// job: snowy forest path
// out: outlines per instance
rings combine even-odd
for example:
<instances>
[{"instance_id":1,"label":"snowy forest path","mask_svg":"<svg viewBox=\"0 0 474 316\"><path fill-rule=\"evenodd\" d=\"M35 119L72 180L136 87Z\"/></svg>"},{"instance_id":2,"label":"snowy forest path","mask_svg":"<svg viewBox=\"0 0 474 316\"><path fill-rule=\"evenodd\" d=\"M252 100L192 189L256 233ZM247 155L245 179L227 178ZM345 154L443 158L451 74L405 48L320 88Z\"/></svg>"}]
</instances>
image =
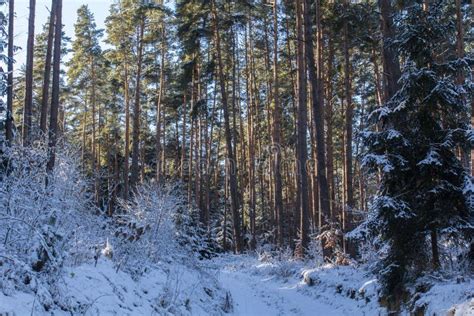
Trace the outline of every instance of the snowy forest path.
<instances>
[{"instance_id":1,"label":"snowy forest path","mask_svg":"<svg viewBox=\"0 0 474 316\"><path fill-rule=\"evenodd\" d=\"M222 262L218 277L219 282L224 289L230 293L233 304L233 308L232 315L248 316L287 315L309 316L322 315L339 315L332 305L317 300L313 297L308 296L300 288L305 286L300 282L290 277L286 282L278 277L258 273L258 265L249 265L249 261L237 263L231 261L227 262Z\"/></svg>"}]
</instances>

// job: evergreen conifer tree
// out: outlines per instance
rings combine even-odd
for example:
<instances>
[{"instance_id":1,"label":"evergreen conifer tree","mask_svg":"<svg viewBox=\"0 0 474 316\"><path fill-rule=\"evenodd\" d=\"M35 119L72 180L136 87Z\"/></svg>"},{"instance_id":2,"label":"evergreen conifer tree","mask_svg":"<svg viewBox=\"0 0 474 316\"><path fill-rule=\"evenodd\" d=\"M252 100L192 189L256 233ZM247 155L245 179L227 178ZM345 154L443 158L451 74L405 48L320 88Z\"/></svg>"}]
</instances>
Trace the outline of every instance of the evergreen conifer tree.
<instances>
[{"instance_id":1,"label":"evergreen conifer tree","mask_svg":"<svg viewBox=\"0 0 474 316\"><path fill-rule=\"evenodd\" d=\"M374 170L381 170L381 184L374 203L369 225L373 232L379 233L386 244L379 271L383 287L383 297L397 301L402 297L407 283L413 281L417 275L431 265L434 270L440 268L439 239L444 238L458 238L472 234L471 178L456 155L456 147L466 147L473 141L471 128L463 117L467 117L466 88L456 83L456 76L459 70L468 71L469 59L458 59L448 48L454 45L455 25L447 19L448 1L435 1L427 11L419 0L411 6L399 20L400 29L392 44L397 47L404 62L398 91L386 103L371 114L372 129L364 134L368 150L363 162Z\"/></svg>"}]
</instances>

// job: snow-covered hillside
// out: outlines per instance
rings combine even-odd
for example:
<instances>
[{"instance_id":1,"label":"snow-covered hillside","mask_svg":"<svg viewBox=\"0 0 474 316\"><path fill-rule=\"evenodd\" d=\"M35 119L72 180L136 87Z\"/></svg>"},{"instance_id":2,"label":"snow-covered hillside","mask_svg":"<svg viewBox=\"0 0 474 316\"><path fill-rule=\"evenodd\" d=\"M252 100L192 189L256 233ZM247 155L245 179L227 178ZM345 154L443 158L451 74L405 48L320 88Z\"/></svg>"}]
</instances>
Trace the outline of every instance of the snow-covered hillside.
<instances>
[{"instance_id":1,"label":"snow-covered hillside","mask_svg":"<svg viewBox=\"0 0 474 316\"><path fill-rule=\"evenodd\" d=\"M72 314L93 315L239 315L243 316L288 315L388 315L387 310L377 303L377 282L371 274L360 267L324 265L313 269L308 268L309 262L292 261L260 260L254 255L224 255L210 260L197 261L192 264L182 264L175 262L161 262L138 277L120 270L109 258L101 257L96 265L91 263L65 269L61 277L60 288L64 296L60 305L52 305L51 310L45 311L35 294L20 292L16 292L8 296L0 294L0 313L10 312L19 315L68 315ZM420 294L416 301L416 306L426 306L424 315L474 315L474 282L471 278L447 281L438 281L424 294Z\"/></svg>"}]
</instances>

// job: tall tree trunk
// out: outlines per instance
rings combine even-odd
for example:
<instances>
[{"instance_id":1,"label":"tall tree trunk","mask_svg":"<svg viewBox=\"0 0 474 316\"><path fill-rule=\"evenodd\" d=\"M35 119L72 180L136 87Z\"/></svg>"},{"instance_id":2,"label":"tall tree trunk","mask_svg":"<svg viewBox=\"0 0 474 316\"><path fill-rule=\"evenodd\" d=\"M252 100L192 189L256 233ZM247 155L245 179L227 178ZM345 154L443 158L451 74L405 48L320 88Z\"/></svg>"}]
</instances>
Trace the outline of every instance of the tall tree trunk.
<instances>
[{"instance_id":1,"label":"tall tree trunk","mask_svg":"<svg viewBox=\"0 0 474 316\"><path fill-rule=\"evenodd\" d=\"M125 60L124 79L124 88L125 110L125 133L124 156L124 186L123 197L126 201L129 197L129 165L130 151L129 153L130 145L130 107L129 86L128 65L127 60Z\"/></svg>"},{"instance_id":2,"label":"tall tree trunk","mask_svg":"<svg viewBox=\"0 0 474 316\"><path fill-rule=\"evenodd\" d=\"M438 244L438 239L437 232L435 228L432 228L430 234L431 238L432 258L433 269L435 270L439 269L440 265L440 260Z\"/></svg>"},{"instance_id":3,"label":"tall tree trunk","mask_svg":"<svg viewBox=\"0 0 474 316\"><path fill-rule=\"evenodd\" d=\"M50 173L53 169L55 164L55 158L57 138L58 112L59 108L60 76L61 52L62 26L62 0L56 0L56 23L54 41L53 66L52 86L52 90L50 114L49 136L48 147L48 156L47 169Z\"/></svg>"},{"instance_id":4,"label":"tall tree trunk","mask_svg":"<svg viewBox=\"0 0 474 316\"><path fill-rule=\"evenodd\" d=\"M211 115L210 119L211 123L207 144L207 148L206 177L206 206L207 218L206 216L207 231L209 232L210 229L209 214L211 206L210 192L211 188L211 180L214 168L214 164L212 162L212 148L214 137L215 116L217 111L216 103L217 97L217 88L218 87L214 86L213 93L213 99ZM217 152L218 155L218 149Z\"/></svg>"},{"instance_id":5,"label":"tall tree trunk","mask_svg":"<svg viewBox=\"0 0 474 316\"><path fill-rule=\"evenodd\" d=\"M372 61L374 70L375 90L375 96L377 101L377 105L380 107L382 106L384 101L383 98L383 94L381 86L381 78L380 74L378 61L376 52L375 47L372 51Z\"/></svg>"},{"instance_id":6,"label":"tall tree trunk","mask_svg":"<svg viewBox=\"0 0 474 316\"><path fill-rule=\"evenodd\" d=\"M310 8L308 0L305 0L304 16L305 24L305 29L306 59L308 66L309 81L311 85L313 117L316 131L316 147L317 169L319 197L322 217L322 225L324 226L328 224L330 220L330 200L327 180L326 175L327 171L326 164L325 150L326 146L325 142L324 109L322 102L323 98L320 94L321 90L320 86L322 82L321 78L317 75L315 61L313 46L313 41L311 36L312 24L312 18L309 10ZM323 238L322 245L325 258L331 255L327 248L325 240ZM316 21L320 21L320 14L319 1L317 1L317 14ZM321 56L318 53L318 71L322 64ZM318 22L318 32L321 32L321 24ZM318 44L321 45L321 40L318 40ZM318 45L318 51L320 47Z\"/></svg>"},{"instance_id":7,"label":"tall tree trunk","mask_svg":"<svg viewBox=\"0 0 474 316\"><path fill-rule=\"evenodd\" d=\"M161 152L161 173L164 178L167 176L167 171L166 156L166 152L164 149L166 145L166 139L167 133L166 129L167 125L167 119L166 112L163 108L162 114L163 116L162 120L163 124L162 129L162 137L163 149Z\"/></svg>"},{"instance_id":8,"label":"tall tree trunk","mask_svg":"<svg viewBox=\"0 0 474 316\"><path fill-rule=\"evenodd\" d=\"M87 143L86 141L87 137L86 133L87 121L87 94L84 100L84 107L82 117L82 138L81 155L82 172L86 173L86 151Z\"/></svg>"},{"instance_id":9,"label":"tall tree trunk","mask_svg":"<svg viewBox=\"0 0 474 316\"><path fill-rule=\"evenodd\" d=\"M307 122L308 118L307 109L307 82L305 62L304 22L304 18L303 14L305 5L304 0L296 0L296 10L297 40L297 76L298 98L298 103L297 150L297 156L298 188L300 203L300 248L300 255L303 257L309 244L309 215L308 192L308 182L306 166L307 158Z\"/></svg>"},{"instance_id":10,"label":"tall tree trunk","mask_svg":"<svg viewBox=\"0 0 474 316\"><path fill-rule=\"evenodd\" d=\"M28 146L31 140L32 116L33 90L33 78L34 56L34 50L35 12L36 0L30 0L29 5L29 12L28 29L26 66L25 81L25 95L23 113L23 127L22 125L23 146Z\"/></svg>"},{"instance_id":11,"label":"tall tree trunk","mask_svg":"<svg viewBox=\"0 0 474 316\"><path fill-rule=\"evenodd\" d=\"M183 181L185 173L186 161L186 137L187 105L187 94L186 87L183 92L183 118L182 133L181 152L180 171L180 175L181 181Z\"/></svg>"},{"instance_id":12,"label":"tall tree trunk","mask_svg":"<svg viewBox=\"0 0 474 316\"><path fill-rule=\"evenodd\" d=\"M161 172L161 152L162 148L161 143L161 124L162 100L164 92L164 79L165 57L166 37L165 29L165 25L162 21L161 44L161 52L160 71L160 75L159 88L158 95L156 101L156 142L155 146L156 158L156 182L160 184L162 175Z\"/></svg>"},{"instance_id":13,"label":"tall tree trunk","mask_svg":"<svg viewBox=\"0 0 474 316\"><path fill-rule=\"evenodd\" d=\"M352 229L352 212L354 207L353 186L353 160L352 156L353 120L353 105L352 98L351 75L351 64L349 48L349 35L348 22L346 18L343 26L344 40L343 44L344 62L344 88L345 110L345 134L344 143L345 147L344 152L344 196L343 229L344 233ZM348 253L349 253L354 257L355 253L354 247L345 241L344 246ZM345 0L344 5L344 10L347 12L349 4L348 0Z\"/></svg>"},{"instance_id":14,"label":"tall tree trunk","mask_svg":"<svg viewBox=\"0 0 474 316\"><path fill-rule=\"evenodd\" d=\"M9 0L9 7L8 30L8 66L7 89L7 101L6 124L6 139L8 144L11 144L13 141L13 78L14 38L14 0Z\"/></svg>"},{"instance_id":15,"label":"tall tree trunk","mask_svg":"<svg viewBox=\"0 0 474 316\"><path fill-rule=\"evenodd\" d=\"M247 139L248 149L248 170L249 174L248 178L249 194L249 210L250 224L251 240L250 245L251 249L255 249L256 245L256 192L255 185L256 187L255 170L255 153L254 120L255 112L253 84L253 73L252 60L249 52L253 49L251 29L251 20L249 17L245 33L245 44L246 73L247 77L246 80L247 90L246 88L247 96L247 133L248 141Z\"/></svg>"},{"instance_id":16,"label":"tall tree trunk","mask_svg":"<svg viewBox=\"0 0 474 316\"><path fill-rule=\"evenodd\" d=\"M95 201L97 205L99 202L99 173L97 144L96 121L97 106L96 89L96 78L95 61L92 55L89 60L90 65L91 69L91 101L92 119L91 117L92 125L92 168L94 180Z\"/></svg>"},{"instance_id":17,"label":"tall tree trunk","mask_svg":"<svg viewBox=\"0 0 474 316\"><path fill-rule=\"evenodd\" d=\"M53 44L55 21L55 0L51 0L51 8L49 24L47 42L47 46L44 71L42 91L41 107L40 128L42 135L40 136L44 137L46 136L47 128L47 116L49 96L50 78L51 68L52 48Z\"/></svg>"},{"instance_id":18,"label":"tall tree trunk","mask_svg":"<svg viewBox=\"0 0 474 316\"><path fill-rule=\"evenodd\" d=\"M383 39L383 54L384 82L385 101L388 101L395 93L398 89L398 81L401 75L399 60L395 49L390 44L390 39L392 39L395 33L393 22L393 9L390 0L378 0L378 3L381 15L381 27Z\"/></svg>"},{"instance_id":19,"label":"tall tree trunk","mask_svg":"<svg viewBox=\"0 0 474 316\"><path fill-rule=\"evenodd\" d=\"M214 27L214 32L219 78L224 117L225 140L226 144L227 159L229 180L231 200L231 210L233 222L233 230L235 246L235 251L240 254L242 250L242 242L239 209L238 192L236 170L232 141L232 135L230 127L230 120L226 88L221 51L219 24L216 5L214 1L212 1L212 11Z\"/></svg>"},{"instance_id":20,"label":"tall tree trunk","mask_svg":"<svg viewBox=\"0 0 474 316\"><path fill-rule=\"evenodd\" d=\"M143 41L145 22L145 18L141 16L141 20L138 32L138 55L136 81L135 97L134 112L133 123L132 146L132 162L131 171L130 186L133 187L137 184L139 177L139 164L140 146L139 147L140 140L140 111L141 89L142 56L143 54Z\"/></svg>"},{"instance_id":21,"label":"tall tree trunk","mask_svg":"<svg viewBox=\"0 0 474 316\"><path fill-rule=\"evenodd\" d=\"M334 47L332 37L334 33L330 33L328 40L328 58L327 81L327 108L325 112L326 114L327 136L326 145L327 143L327 174L328 184L330 203L330 210L331 212L330 217L332 222L336 221L335 220L335 194L336 190L334 170L334 161L333 138L333 89L332 80L333 76L334 54Z\"/></svg>"},{"instance_id":22,"label":"tall tree trunk","mask_svg":"<svg viewBox=\"0 0 474 316\"><path fill-rule=\"evenodd\" d=\"M281 162L281 152L282 148L281 143L281 129L280 125L281 117L281 113L279 95L278 54L278 0L275 0L273 8L273 89L274 106L273 113L273 156L274 184L274 203L275 211L278 223L277 224L277 241L279 246L283 247L283 212L282 189Z\"/></svg>"}]
</instances>

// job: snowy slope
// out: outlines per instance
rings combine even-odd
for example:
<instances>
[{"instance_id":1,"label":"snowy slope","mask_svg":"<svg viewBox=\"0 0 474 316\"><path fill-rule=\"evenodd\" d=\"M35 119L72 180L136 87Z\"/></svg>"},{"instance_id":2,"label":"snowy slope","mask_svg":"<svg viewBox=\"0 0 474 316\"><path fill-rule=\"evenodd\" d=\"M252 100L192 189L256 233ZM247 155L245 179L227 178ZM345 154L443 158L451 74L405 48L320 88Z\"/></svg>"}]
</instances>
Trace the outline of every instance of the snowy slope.
<instances>
[{"instance_id":1,"label":"snowy slope","mask_svg":"<svg viewBox=\"0 0 474 316\"><path fill-rule=\"evenodd\" d=\"M92 315L221 315L222 311L223 298L213 277L197 267L189 267L177 264L171 265L166 264L161 267L157 267L134 280L130 274L116 269L111 260L101 259L97 265L87 264L68 269L60 282L63 295L58 307L53 310L54 315L71 315L70 310L75 314ZM49 314L37 303L34 295L18 292L11 296L0 295L0 314L7 312L13 312L17 315L42 315Z\"/></svg>"},{"instance_id":2,"label":"snowy slope","mask_svg":"<svg viewBox=\"0 0 474 316\"><path fill-rule=\"evenodd\" d=\"M60 300L52 310L46 312L33 294L16 292L8 296L0 293L0 314L7 312L23 315L71 315L70 311L75 314L90 315L225 315L252 316L294 315L303 316L386 315L387 311L377 304L377 282L371 274L362 267L324 265L310 269L311 262L284 260L259 261L254 255L224 255L219 257L190 264L174 262L164 262L149 268L142 275L136 275L117 269L112 260L102 257L96 266L93 262L75 267L66 268L62 276L57 282ZM465 316L474 315L474 280L466 278L460 280L438 281L425 293L416 299L416 306L426 306L425 315L446 315Z\"/></svg>"}]
</instances>

